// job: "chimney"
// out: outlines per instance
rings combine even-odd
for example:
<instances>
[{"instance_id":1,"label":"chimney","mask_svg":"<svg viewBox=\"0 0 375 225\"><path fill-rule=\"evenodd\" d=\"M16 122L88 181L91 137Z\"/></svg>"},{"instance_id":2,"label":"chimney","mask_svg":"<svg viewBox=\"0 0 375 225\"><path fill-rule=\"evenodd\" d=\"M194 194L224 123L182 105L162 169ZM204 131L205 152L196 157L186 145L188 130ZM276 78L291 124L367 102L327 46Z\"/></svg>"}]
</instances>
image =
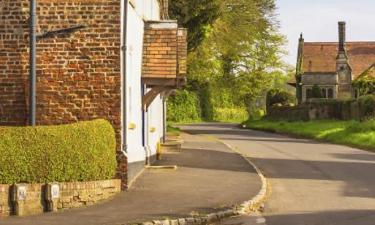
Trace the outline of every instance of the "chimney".
<instances>
[{"instance_id":1,"label":"chimney","mask_svg":"<svg viewBox=\"0 0 375 225\"><path fill-rule=\"evenodd\" d=\"M302 59L303 55L304 41L303 34L301 33L300 35L298 47L297 60L297 74L300 74L302 69Z\"/></svg>"},{"instance_id":2,"label":"chimney","mask_svg":"<svg viewBox=\"0 0 375 225\"><path fill-rule=\"evenodd\" d=\"M343 21L341 21L338 23L339 27L339 54L341 51L341 53L346 51L345 47L346 39L346 23Z\"/></svg>"}]
</instances>

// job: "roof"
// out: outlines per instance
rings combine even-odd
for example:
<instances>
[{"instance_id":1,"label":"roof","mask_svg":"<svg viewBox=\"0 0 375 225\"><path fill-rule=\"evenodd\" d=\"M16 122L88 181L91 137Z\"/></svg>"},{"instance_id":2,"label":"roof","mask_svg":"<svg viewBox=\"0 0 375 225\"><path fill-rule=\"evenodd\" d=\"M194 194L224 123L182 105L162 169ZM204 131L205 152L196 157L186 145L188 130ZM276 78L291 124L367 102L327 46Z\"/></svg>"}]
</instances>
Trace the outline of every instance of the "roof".
<instances>
[{"instance_id":1,"label":"roof","mask_svg":"<svg viewBox=\"0 0 375 225\"><path fill-rule=\"evenodd\" d=\"M338 42L305 42L303 50L303 73L336 73L336 58L338 54ZM352 69L354 80L365 71L373 64L375 63L375 42L347 42L346 47L350 65Z\"/></svg>"},{"instance_id":2,"label":"roof","mask_svg":"<svg viewBox=\"0 0 375 225\"><path fill-rule=\"evenodd\" d=\"M370 66L370 67L357 77L357 79L363 78L367 77L365 78L375 78L375 63Z\"/></svg>"}]
</instances>

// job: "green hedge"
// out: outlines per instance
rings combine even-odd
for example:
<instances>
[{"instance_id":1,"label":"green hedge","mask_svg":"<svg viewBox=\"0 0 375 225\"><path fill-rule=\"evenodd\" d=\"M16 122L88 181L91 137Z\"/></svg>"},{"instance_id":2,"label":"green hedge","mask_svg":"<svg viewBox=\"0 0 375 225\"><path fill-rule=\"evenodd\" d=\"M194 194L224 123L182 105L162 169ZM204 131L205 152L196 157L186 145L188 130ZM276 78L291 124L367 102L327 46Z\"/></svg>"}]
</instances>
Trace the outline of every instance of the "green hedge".
<instances>
[{"instance_id":1,"label":"green hedge","mask_svg":"<svg viewBox=\"0 0 375 225\"><path fill-rule=\"evenodd\" d=\"M197 94L193 92L190 92L186 90L178 90L176 94L168 98L167 106L168 104L167 113L167 117L168 121L175 122L192 122L201 120L201 114L199 98Z\"/></svg>"},{"instance_id":2,"label":"green hedge","mask_svg":"<svg viewBox=\"0 0 375 225\"><path fill-rule=\"evenodd\" d=\"M245 108L214 108L213 116L213 120L215 121L230 122L240 122L244 121L248 119L248 114Z\"/></svg>"},{"instance_id":3,"label":"green hedge","mask_svg":"<svg viewBox=\"0 0 375 225\"><path fill-rule=\"evenodd\" d=\"M88 122L81 122L69 125L28 127L0 127L0 183L6 184L19 183L41 183L54 181L58 182L85 181L107 179L114 178L116 166L116 143L114 130L109 122L102 120L96 120Z\"/></svg>"}]
</instances>

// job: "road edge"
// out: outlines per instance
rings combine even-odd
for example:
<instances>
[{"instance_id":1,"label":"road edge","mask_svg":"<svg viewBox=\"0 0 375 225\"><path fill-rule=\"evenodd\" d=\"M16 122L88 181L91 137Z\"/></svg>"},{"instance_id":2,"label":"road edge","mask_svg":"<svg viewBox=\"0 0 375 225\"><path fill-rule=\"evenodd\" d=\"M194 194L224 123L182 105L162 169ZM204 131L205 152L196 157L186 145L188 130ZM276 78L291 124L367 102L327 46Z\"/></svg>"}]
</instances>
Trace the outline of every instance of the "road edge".
<instances>
[{"instance_id":1,"label":"road edge","mask_svg":"<svg viewBox=\"0 0 375 225\"><path fill-rule=\"evenodd\" d=\"M235 216L248 215L249 213L258 211L262 206L266 200L269 194L270 190L270 186L268 181L261 170L246 156L230 145L223 141L215 137L211 137L217 141L227 147L232 151L239 155L245 160L253 167L260 178L262 185L260 190L256 196L249 200L244 202L238 206L236 206L231 209L226 210L208 214L203 216L191 217L187 217L175 219L158 220L154 220L140 223L129 223L135 225L203 225L208 224L222 220L231 217Z\"/></svg>"}]
</instances>

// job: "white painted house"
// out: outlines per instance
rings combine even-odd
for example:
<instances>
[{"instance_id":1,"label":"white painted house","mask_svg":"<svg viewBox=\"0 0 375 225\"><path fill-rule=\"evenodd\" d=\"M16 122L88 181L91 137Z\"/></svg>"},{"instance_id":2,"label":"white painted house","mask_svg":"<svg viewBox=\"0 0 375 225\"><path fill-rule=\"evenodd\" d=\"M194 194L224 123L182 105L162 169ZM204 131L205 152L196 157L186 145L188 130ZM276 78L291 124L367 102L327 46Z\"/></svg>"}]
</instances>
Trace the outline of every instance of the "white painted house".
<instances>
[{"instance_id":1,"label":"white painted house","mask_svg":"<svg viewBox=\"0 0 375 225\"><path fill-rule=\"evenodd\" d=\"M145 30L156 28L157 32L152 38L151 43L156 39L164 39L160 36L163 30L171 30L164 35L175 34L177 43L172 41L172 45L180 49L180 53L184 61L182 64L186 63L186 31L178 28L176 21L172 21L168 20L167 9L167 1L151 0L130 0L128 4L127 28L126 33L127 37L126 60L126 64L121 68L126 68L127 79L126 80L126 107L121 107L127 110L124 120L127 125L125 130L123 139L127 146L128 170L128 180L130 181L143 169L145 164L148 164L155 160L158 147L163 140L166 128L166 113L165 98L169 91L181 84L176 77L181 76L184 80L185 68L178 68L178 63L179 59L178 52L174 54L177 61L177 65L171 65L176 67L176 73L170 75L161 73L162 70L144 69L151 66L144 62L150 59L157 64L151 64L152 67L164 66L165 59L172 58L170 52L162 50L157 58L153 53L147 57L147 48L153 44L156 48L160 47L169 48L170 42L158 45L154 43L146 44ZM178 35L180 35L185 43L178 45ZM147 93L152 97L146 98ZM148 101L147 103L141 101Z\"/></svg>"}]
</instances>

